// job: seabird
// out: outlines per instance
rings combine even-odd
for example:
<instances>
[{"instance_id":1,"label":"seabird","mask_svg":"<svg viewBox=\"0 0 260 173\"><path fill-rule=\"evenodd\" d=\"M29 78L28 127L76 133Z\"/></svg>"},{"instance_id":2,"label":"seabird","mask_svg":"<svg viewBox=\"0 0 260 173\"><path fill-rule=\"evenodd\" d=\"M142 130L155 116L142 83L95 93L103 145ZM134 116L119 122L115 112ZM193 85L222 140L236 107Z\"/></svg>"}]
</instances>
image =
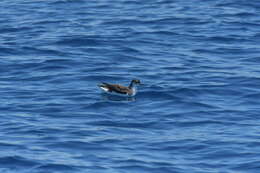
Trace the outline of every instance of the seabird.
<instances>
[{"instance_id":1,"label":"seabird","mask_svg":"<svg viewBox=\"0 0 260 173\"><path fill-rule=\"evenodd\" d=\"M117 84L112 84L106 83L102 82L104 83L98 85L102 90L108 93L116 93L122 95L130 96L134 96L137 92L136 84L141 84L140 80L136 79L134 79L134 81L133 79L128 87Z\"/></svg>"}]
</instances>

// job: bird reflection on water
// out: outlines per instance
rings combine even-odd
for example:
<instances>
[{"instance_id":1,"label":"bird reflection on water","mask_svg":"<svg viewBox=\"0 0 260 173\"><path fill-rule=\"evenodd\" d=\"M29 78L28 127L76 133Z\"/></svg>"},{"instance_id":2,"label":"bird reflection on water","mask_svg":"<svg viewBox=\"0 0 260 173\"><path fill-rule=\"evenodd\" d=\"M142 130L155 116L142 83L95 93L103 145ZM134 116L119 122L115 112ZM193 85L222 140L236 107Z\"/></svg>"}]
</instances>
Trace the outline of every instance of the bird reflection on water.
<instances>
[{"instance_id":1,"label":"bird reflection on water","mask_svg":"<svg viewBox=\"0 0 260 173\"><path fill-rule=\"evenodd\" d=\"M119 102L124 101L131 102L136 100L136 98L134 97L129 97L117 95L105 93L102 93L101 96L103 100L114 101L121 101Z\"/></svg>"}]
</instances>

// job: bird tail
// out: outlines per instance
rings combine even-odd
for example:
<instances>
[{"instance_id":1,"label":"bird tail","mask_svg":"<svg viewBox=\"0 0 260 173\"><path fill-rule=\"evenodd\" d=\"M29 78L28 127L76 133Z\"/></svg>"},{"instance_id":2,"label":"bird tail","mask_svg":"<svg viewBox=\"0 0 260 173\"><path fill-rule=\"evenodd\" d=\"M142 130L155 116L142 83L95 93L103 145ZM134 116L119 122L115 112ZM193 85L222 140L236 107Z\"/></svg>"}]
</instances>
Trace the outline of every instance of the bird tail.
<instances>
[{"instance_id":1,"label":"bird tail","mask_svg":"<svg viewBox=\"0 0 260 173\"><path fill-rule=\"evenodd\" d=\"M100 87L106 87L110 84L102 82L103 83L97 85Z\"/></svg>"},{"instance_id":2,"label":"bird tail","mask_svg":"<svg viewBox=\"0 0 260 173\"><path fill-rule=\"evenodd\" d=\"M109 88L107 87L107 83L101 83L103 84L99 84L98 87L107 92L109 91Z\"/></svg>"}]
</instances>

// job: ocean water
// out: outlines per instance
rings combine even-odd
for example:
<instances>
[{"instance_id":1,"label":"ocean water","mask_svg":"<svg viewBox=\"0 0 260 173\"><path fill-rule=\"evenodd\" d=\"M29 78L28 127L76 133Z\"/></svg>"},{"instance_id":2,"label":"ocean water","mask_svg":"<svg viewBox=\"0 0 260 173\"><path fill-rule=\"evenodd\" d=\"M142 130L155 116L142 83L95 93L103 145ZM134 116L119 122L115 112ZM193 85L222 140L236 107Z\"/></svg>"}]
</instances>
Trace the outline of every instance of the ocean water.
<instances>
[{"instance_id":1,"label":"ocean water","mask_svg":"<svg viewBox=\"0 0 260 173\"><path fill-rule=\"evenodd\" d=\"M199 0L184 1L180 0L153 0L149 1L133 0L18 0L0 0L0 7L0 156L0 173L180 173L224 173L228 172L245 173L260 173L260 167L260 7L260 1L230 0L207 1ZM97 86L101 82L119 83L127 86L133 78L140 79L143 84L134 98L123 98L102 94Z\"/></svg>"}]
</instances>

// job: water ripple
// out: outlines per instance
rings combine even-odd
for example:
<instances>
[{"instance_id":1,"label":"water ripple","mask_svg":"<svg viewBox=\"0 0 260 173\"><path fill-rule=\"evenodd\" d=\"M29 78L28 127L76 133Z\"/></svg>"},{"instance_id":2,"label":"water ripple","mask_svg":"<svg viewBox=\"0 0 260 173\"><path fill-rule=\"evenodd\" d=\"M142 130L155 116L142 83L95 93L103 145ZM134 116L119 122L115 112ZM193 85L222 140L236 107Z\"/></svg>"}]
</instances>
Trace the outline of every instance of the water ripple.
<instances>
[{"instance_id":1,"label":"water ripple","mask_svg":"<svg viewBox=\"0 0 260 173\"><path fill-rule=\"evenodd\" d=\"M134 1L97 1L72 0L36 1L29 0L13 1L1 0L0 5L4 10L0 11L1 19L0 55L2 60L0 64L0 107L1 111L0 134L1 139L0 172L38 173L43 172L122 172L213 172L259 172L259 118L259 48L259 2L255 0L246 2L242 0L216 1L204 1L200 0L186 1L153 0L148 2ZM129 85L130 81L137 78L142 82L135 97L125 97L103 94L97 86L101 81Z\"/></svg>"}]
</instances>

